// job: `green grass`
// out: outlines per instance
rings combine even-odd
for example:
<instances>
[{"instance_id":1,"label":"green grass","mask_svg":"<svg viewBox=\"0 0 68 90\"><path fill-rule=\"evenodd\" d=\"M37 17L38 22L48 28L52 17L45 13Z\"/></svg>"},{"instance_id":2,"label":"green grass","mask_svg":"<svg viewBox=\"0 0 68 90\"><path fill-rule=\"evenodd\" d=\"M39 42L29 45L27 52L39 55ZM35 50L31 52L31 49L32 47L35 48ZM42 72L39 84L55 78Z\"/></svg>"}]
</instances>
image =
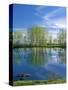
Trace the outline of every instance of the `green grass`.
<instances>
[{"instance_id":1,"label":"green grass","mask_svg":"<svg viewBox=\"0 0 68 90\"><path fill-rule=\"evenodd\" d=\"M22 81L14 81L13 84L14 86L18 86L31 85L37 85L48 84L52 84L65 83L66 81L67 80L63 80L57 79L59 80L32 80L26 81L28 80Z\"/></svg>"}]
</instances>

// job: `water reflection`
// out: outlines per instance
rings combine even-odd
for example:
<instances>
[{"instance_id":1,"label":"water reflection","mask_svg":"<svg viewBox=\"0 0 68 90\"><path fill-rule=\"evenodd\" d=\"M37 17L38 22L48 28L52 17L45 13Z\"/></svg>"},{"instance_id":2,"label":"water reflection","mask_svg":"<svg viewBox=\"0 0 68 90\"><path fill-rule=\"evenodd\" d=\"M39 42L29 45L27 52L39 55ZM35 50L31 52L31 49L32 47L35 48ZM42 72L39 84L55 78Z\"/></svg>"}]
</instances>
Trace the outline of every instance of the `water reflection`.
<instances>
[{"instance_id":1,"label":"water reflection","mask_svg":"<svg viewBox=\"0 0 68 90\"><path fill-rule=\"evenodd\" d=\"M58 52L58 55L61 60L60 63L66 63L66 49L64 49L60 48Z\"/></svg>"},{"instance_id":2,"label":"water reflection","mask_svg":"<svg viewBox=\"0 0 68 90\"><path fill-rule=\"evenodd\" d=\"M29 58L28 63L33 65L38 66L44 65L47 60L48 59L45 59L44 53L45 53L43 48L33 48L32 47L31 52L28 58Z\"/></svg>"},{"instance_id":3,"label":"water reflection","mask_svg":"<svg viewBox=\"0 0 68 90\"><path fill-rule=\"evenodd\" d=\"M66 63L66 49L60 48L21 48L17 49L14 49L13 53L14 59L13 59L15 63L19 64L25 59L27 59L27 63L30 64L38 66L41 65L39 66L49 63Z\"/></svg>"},{"instance_id":4,"label":"water reflection","mask_svg":"<svg viewBox=\"0 0 68 90\"><path fill-rule=\"evenodd\" d=\"M26 73L31 75L31 77L27 77L27 79L31 80L42 79L40 80L49 79L49 80L52 79L65 78L66 72L65 66L66 62L66 49L62 48L17 48L19 49L14 49L13 52L13 63L14 61L13 67L14 75L14 79L16 79L15 77L17 74Z\"/></svg>"}]
</instances>

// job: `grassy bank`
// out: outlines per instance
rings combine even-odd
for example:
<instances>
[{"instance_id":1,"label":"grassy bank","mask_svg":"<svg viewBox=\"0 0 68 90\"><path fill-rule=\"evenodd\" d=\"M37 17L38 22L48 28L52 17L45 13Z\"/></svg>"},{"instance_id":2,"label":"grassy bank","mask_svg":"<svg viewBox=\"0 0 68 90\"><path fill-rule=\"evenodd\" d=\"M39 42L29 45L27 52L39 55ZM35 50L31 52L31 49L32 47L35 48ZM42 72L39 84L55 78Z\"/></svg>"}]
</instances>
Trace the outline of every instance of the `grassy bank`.
<instances>
[{"instance_id":1,"label":"grassy bank","mask_svg":"<svg viewBox=\"0 0 68 90\"><path fill-rule=\"evenodd\" d=\"M14 81L13 84L14 86L18 86L29 85L36 85L49 84L54 84L61 83L65 83L66 81L67 80L63 80L57 79L59 80L32 80L26 81L28 80L24 81Z\"/></svg>"}]
</instances>

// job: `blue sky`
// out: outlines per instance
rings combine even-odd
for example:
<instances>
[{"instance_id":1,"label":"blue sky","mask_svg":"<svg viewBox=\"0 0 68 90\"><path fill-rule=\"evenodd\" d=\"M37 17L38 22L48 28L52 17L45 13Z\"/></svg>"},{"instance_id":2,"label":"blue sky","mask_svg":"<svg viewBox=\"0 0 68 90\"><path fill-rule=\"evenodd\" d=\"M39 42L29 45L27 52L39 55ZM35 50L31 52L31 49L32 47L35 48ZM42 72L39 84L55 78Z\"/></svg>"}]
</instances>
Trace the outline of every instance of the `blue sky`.
<instances>
[{"instance_id":1,"label":"blue sky","mask_svg":"<svg viewBox=\"0 0 68 90\"><path fill-rule=\"evenodd\" d=\"M26 5L18 4L14 4L13 7L13 25L14 31L19 29L20 31L22 29L23 30L31 27L37 25L47 28L66 28L66 8L64 7L48 6L44 6L34 5Z\"/></svg>"}]
</instances>

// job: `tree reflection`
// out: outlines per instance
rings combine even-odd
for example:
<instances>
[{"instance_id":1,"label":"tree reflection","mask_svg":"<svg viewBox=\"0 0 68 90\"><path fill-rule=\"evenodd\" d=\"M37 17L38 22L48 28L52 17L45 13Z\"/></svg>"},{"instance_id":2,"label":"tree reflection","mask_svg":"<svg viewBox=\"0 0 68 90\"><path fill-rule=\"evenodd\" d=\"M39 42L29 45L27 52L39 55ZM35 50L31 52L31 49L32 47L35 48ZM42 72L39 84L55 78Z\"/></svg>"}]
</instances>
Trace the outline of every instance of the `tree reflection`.
<instances>
[{"instance_id":1,"label":"tree reflection","mask_svg":"<svg viewBox=\"0 0 68 90\"><path fill-rule=\"evenodd\" d=\"M13 50L13 59L15 64L20 64L22 60L23 58L24 60L24 48L20 49L22 48L18 48L17 50L17 48Z\"/></svg>"},{"instance_id":2,"label":"tree reflection","mask_svg":"<svg viewBox=\"0 0 68 90\"><path fill-rule=\"evenodd\" d=\"M49 48L42 48L36 47L38 48L22 48L14 49L13 52L13 57L14 63L19 64L23 61L24 64L25 59L27 64L29 64L27 63L37 66L42 66L46 65L49 61L54 62L52 56L57 57L55 58L59 59L59 63L66 63L66 49L60 48L53 48L55 49ZM55 54L51 51L54 51L56 53L58 54L52 55Z\"/></svg>"},{"instance_id":3,"label":"tree reflection","mask_svg":"<svg viewBox=\"0 0 68 90\"><path fill-rule=\"evenodd\" d=\"M66 63L66 49L64 48L59 48L58 52L59 60L60 58L60 63Z\"/></svg>"},{"instance_id":4,"label":"tree reflection","mask_svg":"<svg viewBox=\"0 0 68 90\"><path fill-rule=\"evenodd\" d=\"M28 60L30 64L37 66L41 66L44 65L47 61L46 57L45 59L46 50L43 48L31 48L31 53L29 57L29 60Z\"/></svg>"}]
</instances>

